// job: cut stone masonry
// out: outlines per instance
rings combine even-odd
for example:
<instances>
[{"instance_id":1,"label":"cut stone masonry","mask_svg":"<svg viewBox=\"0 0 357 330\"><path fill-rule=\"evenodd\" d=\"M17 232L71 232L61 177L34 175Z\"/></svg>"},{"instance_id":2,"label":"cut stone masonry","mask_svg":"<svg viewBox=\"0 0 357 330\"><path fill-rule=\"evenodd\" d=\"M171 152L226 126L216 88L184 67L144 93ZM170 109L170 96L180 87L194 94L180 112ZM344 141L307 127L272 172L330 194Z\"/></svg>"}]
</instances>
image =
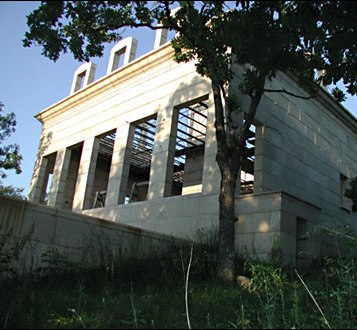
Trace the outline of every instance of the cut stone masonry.
<instances>
[{"instance_id":1,"label":"cut stone masonry","mask_svg":"<svg viewBox=\"0 0 357 330\"><path fill-rule=\"evenodd\" d=\"M154 50L135 59L137 41L133 38L123 39L112 48L106 76L94 81L95 64L86 62L75 71L70 95L36 116L43 126L39 157L34 170L29 195L29 200L50 206L183 238L194 239L198 230L210 230L218 226L218 198L220 175L216 162L216 145L214 125L214 105L210 81L197 74L193 62L177 64L172 59L173 53L165 30L157 30ZM303 234L321 225L332 227L339 221L356 228L356 215L350 212L350 203L342 197L349 179L357 175L357 123L355 118L322 89L318 97L311 100L296 99L288 95L275 93L264 95L249 133L236 196L236 248L239 253L267 259L277 249L285 262L296 264L335 253L335 247L330 240L315 236L302 240ZM303 91L292 76L280 73L271 83L270 88L284 89L300 95ZM236 93L242 70L238 67L233 67L237 75L228 88L228 93ZM240 94L244 110L248 100Z\"/></svg>"}]
</instances>

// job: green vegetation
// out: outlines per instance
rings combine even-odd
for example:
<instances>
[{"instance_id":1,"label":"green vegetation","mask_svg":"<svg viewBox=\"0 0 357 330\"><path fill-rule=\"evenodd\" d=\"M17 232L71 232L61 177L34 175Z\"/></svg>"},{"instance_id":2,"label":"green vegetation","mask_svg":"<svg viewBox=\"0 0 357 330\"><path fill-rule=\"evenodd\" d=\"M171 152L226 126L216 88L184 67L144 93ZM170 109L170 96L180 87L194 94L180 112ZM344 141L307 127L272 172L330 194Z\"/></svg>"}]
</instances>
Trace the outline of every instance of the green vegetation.
<instances>
[{"instance_id":1,"label":"green vegetation","mask_svg":"<svg viewBox=\"0 0 357 330\"><path fill-rule=\"evenodd\" d=\"M0 195L8 196L23 199L25 198L22 193L23 193L23 188L18 188L11 185L5 185L3 181L7 176L7 171L11 170L15 170L16 174L21 174L21 166L22 156L20 153L19 146L16 144L5 144L5 141L15 132L15 128L17 123L15 114L13 113L4 114L3 111L4 105L0 100Z\"/></svg>"},{"instance_id":2,"label":"green vegetation","mask_svg":"<svg viewBox=\"0 0 357 330\"><path fill-rule=\"evenodd\" d=\"M50 251L43 256L44 266L29 275L3 278L0 283L1 300L0 309L0 328L184 328L188 328L188 320L193 328L356 328L357 308L357 271L354 259L330 258L325 260L313 269L293 269L272 264L265 264L250 260L238 261L237 268L250 280L241 285L237 283L229 284L219 279L215 273L217 258L217 242L210 237L205 244L194 245L191 259L190 247L174 248L169 252L144 260L119 257L110 262L106 261L96 267L70 262L58 252ZM3 258L6 250L0 249L0 254Z\"/></svg>"}]
</instances>

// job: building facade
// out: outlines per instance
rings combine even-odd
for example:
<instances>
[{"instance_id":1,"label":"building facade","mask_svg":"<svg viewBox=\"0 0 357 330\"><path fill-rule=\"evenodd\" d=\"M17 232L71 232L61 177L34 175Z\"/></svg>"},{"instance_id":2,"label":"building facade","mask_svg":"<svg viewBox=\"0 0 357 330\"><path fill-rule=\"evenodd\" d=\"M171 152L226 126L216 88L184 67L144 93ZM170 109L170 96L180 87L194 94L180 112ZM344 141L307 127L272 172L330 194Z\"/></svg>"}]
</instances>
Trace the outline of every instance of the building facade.
<instances>
[{"instance_id":1,"label":"building facade","mask_svg":"<svg viewBox=\"0 0 357 330\"><path fill-rule=\"evenodd\" d=\"M215 229L218 224L218 199L220 175L216 161L216 145L214 123L214 106L210 81L196 73L195 63L175 63L172 58L173 51L163 30L158 30L153 51L135 59L137 41L133 38L125 38L112 48L106 76L94 80L95 68L94 63L85 63L75 71L70 95L34 116L42 123L42 134L29 194L29 200L55 207L182 238L195 238L198 231ZM265 93L260 105L247 142L236 199L236 248L239 253L265 259L278 250L285 262L294 263L336 252L336 245L316 230L319 226L334 227L339 224L356 226L356 215L351 212L351 203L344 196L349 180L357 175L357 119L332 99L322 88L317 98L307 100L280 93ZM303 96L304 92L290 75L280 74L270 84L271 89L284 89ZM236 91L240 78L237 66L237 78L230 83L229 91ZM242 97L243 110L247 101Z\"/></svg>"}]
</instances>

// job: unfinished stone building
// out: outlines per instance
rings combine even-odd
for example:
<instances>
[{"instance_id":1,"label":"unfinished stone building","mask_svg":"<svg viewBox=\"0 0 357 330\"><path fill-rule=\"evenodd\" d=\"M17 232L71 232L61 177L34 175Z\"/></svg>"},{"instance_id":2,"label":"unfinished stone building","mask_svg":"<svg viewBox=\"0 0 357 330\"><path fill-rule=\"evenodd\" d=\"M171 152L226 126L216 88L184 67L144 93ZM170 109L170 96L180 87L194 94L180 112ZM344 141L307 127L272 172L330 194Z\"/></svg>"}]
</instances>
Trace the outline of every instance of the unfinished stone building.
<instances>
[{"instance_id":1,"label":"unfinished stone building","mask_svg":"<svg viewBox=\"0 0 357 330\"><path fill-rule=\"evenodd\" d=\"M215 159L216 147L214 124L214 106L210 82L196 73L194 63L178 64L172 60L172 49L162 30L157 32L154 50L138 58L135 57L137 42L134 38L125 38L112 48L106 76L94 80L95 67L94 63L85 63L75 71L70 95L35 116L43 126L37 161L35 165L28 200L50 206L184 238L193 238L198 230L215 228L218 224L218 198L220 175ZM322 88L317 98L305 100L278 93L265 94L257 112L255 124L251 128L236 198L236 212L239 220L236 224L236 247L239 252L265 258L274 250L280 250L285 261L295 263L307 257L315 257L334 252L336 248L332 241L317 234L307 238L302 235L319 225L334 226L341 223L353 226L357 224L356 214L351 213L350 201L343 196L349 180L357 174L357 122L355 117L333 100ZM291 76L280 74L268 87L287 90L300 95L305 93ZM229 86L236 91L240 75Z\"/></svg>"}]
</instances>

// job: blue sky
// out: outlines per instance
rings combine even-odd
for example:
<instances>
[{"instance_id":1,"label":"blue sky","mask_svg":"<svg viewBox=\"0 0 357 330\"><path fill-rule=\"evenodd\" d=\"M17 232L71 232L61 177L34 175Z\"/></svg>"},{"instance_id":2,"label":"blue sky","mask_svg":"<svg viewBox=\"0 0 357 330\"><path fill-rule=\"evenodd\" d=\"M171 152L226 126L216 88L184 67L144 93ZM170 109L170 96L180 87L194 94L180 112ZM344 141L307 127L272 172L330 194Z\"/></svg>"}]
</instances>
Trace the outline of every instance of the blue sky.
<instances>
[{"instance_id":1,"label":"blue sky","mask_svg":"<svg viewBox=\"0 0 357 330\"><path fill-rule=\"evenodd\" d=\"M24 188L24 192L27 196L41 133L41 124L33 117L39 112L69 95L74 72L81 63L77 61L69 54L64 55L55 63L41 55L41 47L26 48L22 47L22 40L27 29L26 16L40 5L40 1L0 1L0 101L5 104L4 113L15 112L17 121L16 131L7 142L19 144L23 157L22 172L19 176L9 170L5 183ZM138 39L138 46L137 57L152 49L154 42L154 35L148 28L138 30L126 30L124 36L133 36ZM104 56L92 60L97 66L95 79L101 78L105 74L109 57L109 52L111 47L107 47ZM348 99L343 105L357 117L357 96Z\"/></svg>"}]
</instances>

